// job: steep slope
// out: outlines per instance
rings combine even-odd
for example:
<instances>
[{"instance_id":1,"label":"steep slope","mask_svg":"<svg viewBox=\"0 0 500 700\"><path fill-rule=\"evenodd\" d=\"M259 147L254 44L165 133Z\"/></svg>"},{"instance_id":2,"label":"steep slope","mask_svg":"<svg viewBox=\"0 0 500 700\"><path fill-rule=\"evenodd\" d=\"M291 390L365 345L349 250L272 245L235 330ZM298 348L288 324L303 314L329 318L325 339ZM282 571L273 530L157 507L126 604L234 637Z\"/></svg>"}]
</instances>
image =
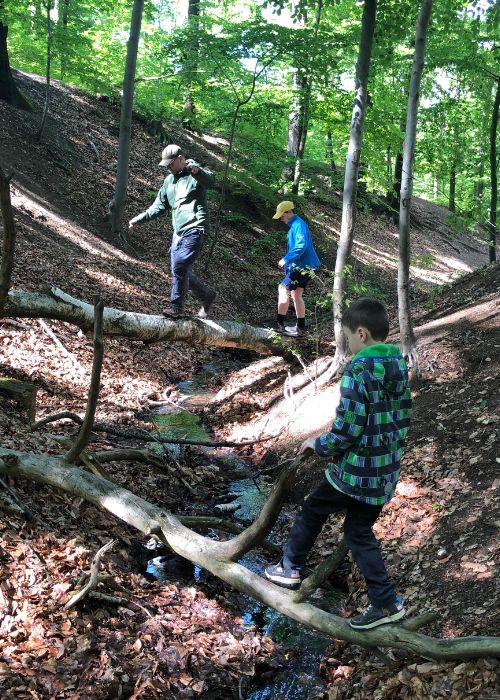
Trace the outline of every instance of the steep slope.
<instances>
[{"instance_id":1,"label":"steep slope","mask_svg":"<svg viewBox=\"0 0 500 700\"><path fill-rule=\"evenodd\" d=\"M0 523L2 580L0 602L5 605L2 632L7 640L0 663L1 697L81 697L104 698L137 691L136 697L196 697L201 691L231 698L236 676L276 666L276 650L257 630L247 630L216 585L210 591L153 583L134 573L131 550L136 537L107 515L45 487L16 483L15 490L36 517L31 524L14 512ZM414 308L424 310L424 301L435 306L416 320L424 374L415 394L415 414L399 492L376 526L392 571L411 611L437 607L440 617L431 630L444 635L498 633L494 568L500 518L498 493L499 349L498 265L470 273L448 288L448 281L459 272L471 271L487 261L487 249L468 236L452 237L443 208L418 199L414 203ZM169 223L155 221L134 234L132 251L111 240L103 217L113 190L119 108L56 83L47 134L41 146L32 142L38 119L0 104L0 165L13 174L13 201L19 234L14 286L31 290L54 285L90 301L97 292L109 305L158 314L167 296L169 281L167 259ZM272 208L259 198L257 190L231 191L222 221L222 242L212 269L220 293L215 316L260 322L272 318L283 234L270 220ZM493 697L498 690L498 662L484 661L459 664L420 664L396 654L393 668L385 670L376 657L337 644L322 667L333 698ZM62 409L83 413L92 361L92 342L66 323L30 321L15 325L0 320L0 374L30 379L38 386L38 417ZM138 346L122 340L107 340L98 418L135 425L147 399L163 392L209 359L225 357L234 353L187 346ZM206 411L220 435L240 439L275 432L281 437L254 450L254 457L263 457L270 447L278 457L292 453L300 438L329 424L334 406L332 387L312 396L306 390L267 412L252 403L265 376L261 364L252 362L247 369L219 378L228 392L234 386L235 400L223 400L224 412ZM397 231L384 217L359 211L352 277L360 291L385 293L394 319ZM224 477L188 455L188 462L199 479L194 495L179 482L137 464L109 468L117 481L167 508L190 513L220 489ZM115 535L122 543L105 568L136 602L153 610L154 620L123 604L110 611L90 601L79 613L66 614L60 607L73 581L88 566L97 547ZM328 290L340 225L339 194L318 191L302 201L326 263L312 295ZM145 209L163 178L156 165L161 145L136 121L131 162L129 214ZM48 430L30 433L13 404L0 399L2 446L34 451L61 452ZM220 172L224 145L208 135L194 138L172 123L168 136ZM347 615L364 606L362 582L354 570L343 581L349 591L343 607ZM43 99L43 80L18 73L23 88L39 106ZM322 557L339 533L339 522L333 521L318 544L315 557ZM328 353L331 325L321 320L319 349ZM309 465L302 478L309 485L323 465ZM281 361L279 377L273 376L274 390L290 367ZM240 389L246 385L248 405L242 413ZM215 214L217 191L210 202Z\"/></svg>"}]
</instances>

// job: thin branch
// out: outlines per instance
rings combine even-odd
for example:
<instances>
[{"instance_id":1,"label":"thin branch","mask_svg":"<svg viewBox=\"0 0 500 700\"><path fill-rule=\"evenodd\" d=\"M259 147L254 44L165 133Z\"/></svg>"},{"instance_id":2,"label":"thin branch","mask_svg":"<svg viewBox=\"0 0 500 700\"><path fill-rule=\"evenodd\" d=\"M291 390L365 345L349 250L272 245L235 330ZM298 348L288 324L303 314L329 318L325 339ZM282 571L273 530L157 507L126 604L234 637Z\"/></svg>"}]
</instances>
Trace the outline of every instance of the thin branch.
<instances>
[{"instance_id":1,"label":"thin branch","mask_svg":"<svg viewBox=\"0 0 500 700\"><path fill-rule=\"evenodd\" d=\"M264 504L258 517L244 532L233 539L219 544L221 555L227 560L236 561L262 541L272 528L281 509L285 497L294 481L297 470L304 459L303 455L297 455L282 472L268 498Z\"/></svg>"},{"instance_id":2,"label":"thin branch","mask_svg":"<svg viewBox=\"0 0 500 700\"><path fill-rule=\"evenodd\" d=\"M92 431L99 432L103 432L120 437L141 440L147 442L156 442L160 444L171 444L188 445L212 447L242 447L256 444L275 439L280 435L275 434L261 438L242 442L224 441L197 440L185 439L163 438L156 436L146 430L136 429L125 430L101 423L95 423L92 427ZM38 421L32 427L33 431L48 423L67 418L72 420L80 425L83 423L81 417L71 412L62 412L50 415Z\"/></svg>"},{"instance_id":3,"label":"thin branch","mask_svg":"<svg viewBox=\"0 0 500 700\"><path fill-rule=\"evenodd\" d=\"M75 366L82 370L83 370L81 365L76 358L64 345L55 334L45 321L41 319L37 319L38 323L42 329L53 341L65 356L73 362Z\"/></svg>"},{"instance_id":4,"label":"thin branch","mask_svg":"<svg viewBox=\"0 0 500 700\"><path fill-rule=\"evenodd\" d=\"M91 571L89 581L81 590L66 603L64 607L66 610L72 607L84 597L96 586L99 581L99 570L100 560L107 551L113 547L117 540L111 540L100 548L93 559L91 565Z\"/></svg>"},{"instance_id":5,"label":"thin branch","mask_svg":"<svg viewBox=\"0 0 500 700\"><path fill-rule=\"evenodd\" d=\"M73 446L67 453L64 458L67 463L72 463L76 461L88 442L94 421L100 386L100 377L104 353L103 332L103 317L104 303L100 300L95 304L94 327L94 355L91 380L85 416L81 428L80 432Z\"/></svg>"},{"instance_id":6,"label":"thin branch","mask_svg":"<svg viewBox=\"0 0 500 700\"><path fill-rule=\"evenodd\" d=\"M13 489L2 479L0 479L0 486L8 493L12 500L21 511L26 519L30 521L34 520L32 513L25 507Z\"/></svg>"},{"instance_id":7,"label":"thin branch","mask_svg":"<svg viewBox=\"0 0 500 700\"><path fill-rule=\"evenodd\" d=\"M338 567L344 559L348 551L348 548L343 539L338 545L336 551L317 567L315 569L312 574L302 581L300 587L294 594L293 601L298 603L303 601L321 585Z\"/></svg>"},{"instance_id":8,"label":"thin branch","mask_svg":"<svg viewBox=\"0 0 500 700\"><path fill-rule=\"evenodd\" d=\"M63 411L48 416L33 423L31 427L33 431L38 429L43 426L49 423L58 421L64 419L70 419L80 425L83 423L83 419L77 414L67 411Z\"/></svg>"}]
</instances>

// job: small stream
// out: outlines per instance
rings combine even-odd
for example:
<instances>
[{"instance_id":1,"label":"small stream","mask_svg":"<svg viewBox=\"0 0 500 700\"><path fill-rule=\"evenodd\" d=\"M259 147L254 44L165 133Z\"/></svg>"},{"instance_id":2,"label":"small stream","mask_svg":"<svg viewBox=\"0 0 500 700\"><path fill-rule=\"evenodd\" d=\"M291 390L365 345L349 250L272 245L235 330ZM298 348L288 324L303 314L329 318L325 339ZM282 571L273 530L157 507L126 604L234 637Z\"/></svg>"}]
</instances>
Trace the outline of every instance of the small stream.
<instances>
[{"instance_id":1,"label":"small stream","mask_svg":"<svg viewBox=\"0 0 500 700\"><path fill-rule=\"evenodd\" d=\"M245 700L300 700L324 697L325 689L318 673L319 662L325 654L331 639L317 632L311 631L278 612L250 598L246 598L248 604L240 612L246 626L255 626L262 632L287 649L288 662L284 668L277 673L274 680L263 688L255 684L242 696ZM229 465L236 478L228 485L228 500L234 506L239 506L234 512L234 517L246 524L255 519L267 497L273 479L262 475L256 479L249 477L249 468L240 456L226 454L224 459ZM148 563L147 572L160 580L177 580L184 585L201 580L203 569L172 556L152 558ZM170 411L165 415L151 414L160 432L182 430L182 436L187 435L200 440L200 431L204 432L205 439L209 436L193 414L182 411ZM212 372L215 362L208 370L178 385L179 389L188 395L191 405L203 406L202 399L206 403L209 392L204 390L204 383L211 374L221 371L220 362ZM252 571L262 575L265 567L269 562L269 557L257 552L249 552L239 563ZM320 607L331 610L337 606L339 596L336 592L319 590L311 598ZM281 513L279 521L288 517L287 513ZM273 530L268 537L273 541Z\"/></svg>"}]
</instances>

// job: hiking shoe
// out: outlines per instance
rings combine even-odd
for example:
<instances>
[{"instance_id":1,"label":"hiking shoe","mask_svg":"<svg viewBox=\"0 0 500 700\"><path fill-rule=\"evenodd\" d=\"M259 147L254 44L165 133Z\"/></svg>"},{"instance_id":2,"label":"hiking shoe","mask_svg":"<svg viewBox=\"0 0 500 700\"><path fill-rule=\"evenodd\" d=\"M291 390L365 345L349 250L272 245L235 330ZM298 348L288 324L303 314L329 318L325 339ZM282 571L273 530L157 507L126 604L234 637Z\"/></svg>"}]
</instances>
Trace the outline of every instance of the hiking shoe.
<instances>
[{"instance_id":1,"label":"hiking shoe","mask_svg":"<svg viewBox=\"0 0 500 700\"><path fill-rule=\"evenodd\" d=\"M265 577L280 586L288 588L294 588L300 585L300 571L297 569L293 569L284 565L283 561L282 559L279 563L266 567L265 572Z\"/></svg>"},{"instance_id":2,"label":"hiking shoe","mask_svg":"<svg viewBox=\"0 0 500 700\"><path fill-rule=\"evenodd\" d=\"M298 337L303 336L307 333L306 332L305 328L300 328L296 325L292 326L286 326L284 331L286 336L294 337Z\"/></svg>"},{"instance_id":3,"label":"hiking shoe","mask_svg":"<svg viewBox=\"0 0 500 700\"><path fill-rule=\"evenodd\" d=\"M177 319L182 317L182 312L180 308L173 305L169 305L162 311L162 315L168 318Z\"/></svg>"},{"instance_id":4,"label":"hiking shoe","mask_svg":"<svg viewBox=\"0 0 500 700\"><path fill-rule=\"evenodd\" d=\"M215 291L212 291L202 305L198 312L198 317L203 319L208 317L209 311L217 295Z\"/></svg>"},{"instance_id":5,"label":"hiking shoe","mask_svg":"<svg viewBox=\"0 0 500 700\"><path fill-rule=\"evenodd\" d=\"M385 608L380 608L370 605L365 612L351 618L349 622L350 626L355 629L370 629L383 624L394 622L402 618L405 614L402 598L397 597L394 603Z\"/></svg>"}]
</instances>

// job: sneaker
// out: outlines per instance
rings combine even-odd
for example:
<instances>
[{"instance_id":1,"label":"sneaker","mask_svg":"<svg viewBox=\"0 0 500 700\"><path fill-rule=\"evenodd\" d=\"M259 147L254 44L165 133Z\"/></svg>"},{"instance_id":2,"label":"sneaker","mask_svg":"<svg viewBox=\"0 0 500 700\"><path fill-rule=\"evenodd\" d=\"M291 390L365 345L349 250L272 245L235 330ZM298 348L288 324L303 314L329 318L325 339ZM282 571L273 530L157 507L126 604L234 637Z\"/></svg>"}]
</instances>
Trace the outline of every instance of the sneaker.
<instances>
[{"instance_id":1,"label":"sneaker","mask_svg":"<svg viewBox=\"0 0 500 700\"><path fill-rule=\"evenodd\" d=\"M277 333L285 333L285 325L277 321L273 323L266 327Z\"/></svg>"},{"instance_id":2,"label":"sneaker","mask_svg":"<svg viewBox=\"0 0 500 700\"><path fill-rule=\"evenodd\" d=\"M288 588L294 588L300 585L300 571L297 569L293 569L284 565L283 561L282 559L279 563L266 567L265 572L265 577L280 586Z\"/></svg>"},{"instance_id":3,"label":"sneaker","mask_svg":"<svg viewBox=\"0 0 500 700\"><path fill-rule=\"evenodd\" d=\"M203 319L208 317L209 311L217 295L215 291L212 291L207 298L200 308L198 312L198 317Z\"/></svg>"},{"instance_id":4,"label":"sneaker","mask_svg":"<svg viewBox=\"0 0 500 700\"><path fill-rule=\"evenodd\" d=\"M173 305L169 305L164 309L162 311L163 316L164 316L168 318L176 319L181 318L182 314L182 312L180 308Z\"/></svg>"},{"instance_id":5,"label":"sneaker","mask_svg":"<svg viewBox=\"0 0 500 700\"><path fill-rule=\"evenodd\" d=\"M355 629L370 629L383 624L394 622L400 619L405 615L405 611L402 599L398 597L394 602L386 608L380 608L370 605L365 612L351 618L349 622L350 626Z\"/></svg>"},{"instance_id":6,"label":"sneaker","mask_svg":"<svg viewBox=\"0 0 500 700\"><path fill-rule=\"evenodd\" d=\"M305 328L300 328L296 325L292 326L286 326L284 331L286 336L297 337L303 336L307 333L306 332Z\"/></svg>"}]
</instances>

